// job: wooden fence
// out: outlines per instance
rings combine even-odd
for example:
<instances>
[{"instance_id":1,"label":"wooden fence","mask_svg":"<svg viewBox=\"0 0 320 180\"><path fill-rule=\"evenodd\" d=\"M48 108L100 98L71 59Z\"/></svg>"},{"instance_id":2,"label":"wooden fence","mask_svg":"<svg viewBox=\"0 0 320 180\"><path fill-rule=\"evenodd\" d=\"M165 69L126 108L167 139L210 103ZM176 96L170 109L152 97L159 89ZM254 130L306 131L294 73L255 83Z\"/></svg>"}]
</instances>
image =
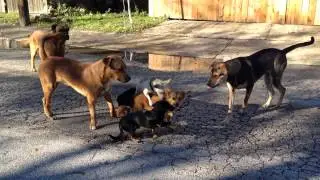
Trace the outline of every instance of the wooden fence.
<instances>
[{"instance_id":1,"label":"wooden fence","mask_svg":"<svg viewBox=\"0 0 320 180\"><path fill-rule=\"evenodd\" d=\"M35 14L46 13L48 12L48 0L28 0L29 11L31 14ZM4 5L5 4L6 4L8 13L9 12L18 12L18 0L0 0L0 5L4 6L3 7L2 9L0 6L0 12L5 12Z\"/></svg>"},{"instance_id":2,"label":"wooden fence","mask_svg":"<svg viewBox=\"0 0 320 180\"><path fill-rule=\"evenodd\" d=\"M171 18L178 19L205 20L221 21L244 22L267 22L283 24L297 24L320 25L320 0L149 0L149 16L163 16L165 15Z\"/></svg>"}]
</instances>

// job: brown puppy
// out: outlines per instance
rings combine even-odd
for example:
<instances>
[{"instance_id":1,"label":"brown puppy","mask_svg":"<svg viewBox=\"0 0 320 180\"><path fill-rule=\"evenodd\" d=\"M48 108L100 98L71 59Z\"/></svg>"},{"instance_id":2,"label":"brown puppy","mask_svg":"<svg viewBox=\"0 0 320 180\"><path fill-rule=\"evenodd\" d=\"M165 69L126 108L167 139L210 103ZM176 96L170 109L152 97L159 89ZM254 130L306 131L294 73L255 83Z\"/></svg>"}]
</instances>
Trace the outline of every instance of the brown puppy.
<instances>
[{"instance_id":1,"label":"brown puppy","mask_svg":"<svg viewBox=\"0 0 320 180\"><path fill-rule=\"evenodd\" d=\"M58 32L64 34L58 38L54 38L48 37L48 39L51 39L45 42L45 51L48 56L61 56L63 57L65 53L65 41L70 39L69 38L69 27L66 25L58 25L54 24L50 27L52 32L50 32L39 30L34 31L30 36L29 39L30 57L31 71L36 72L35 62L35 58L39 48L40 43L39 43L41 38L50 34Z\"/></svg>"},{"instance_id":2,"label":"brown puppy","mask_svg":"<svg viewBox=\"0 0 320 180\"><path fill-rule=\"evenodd\" d=\"M82 63L78 61L69 59L68 58L51 56L48 57L44 49L44 41L47 37L46 36L40 39L40 51L39 51L42 61L39 68L39 77L44 95L43 100L43 104L44 112L47 117L52 117L53 115L51 109L51 99L53 91L57 88L58 83L63 83L71 87L79 93L87 98L90 116L90 124L89 126L91 130L96 130L95 104L98 97L102 94L107 102L111 116L115 116L114 108L109 90L109 82L112 80L117 80L124 83L129 81L130 79L126 71L126 66L121 57L119 56L109 56L93 63ZM63 33L55 33L54 36L63 36Z\"/></svg>"},{"instance_id":3,"label":"brown puppy","mask_svg":"<svg viewBox=\"0 0 320 180\"><path fill-rule=\"evenodd\" d=\"M132 112L142 111L144 110L151 111L154 107L150 106L147 98L143 93L138 94L132 97L130 94L131 93L130 90L126 92L125 91L122 98L126 98L128 102L132 102L132 105L131 103L127 104L123 104L123 99L119 101L117 98L119 106L115 109L117 117L123 117L130 112ZM187 94L183 91L174 91L171 89L167 88L164 92L164 100L166 100L171 105L175 107L179 107ZM161 100L156 94L150 94L151 100L153 104ZM165 113L165 120L168 121L172 118L173 114L172 110ZM133 100L132 101L127 98L133 98ZM131 111L130 110L130 105L132 109Z\"/></svg>"},{"instance_id":4,"label":"brown puppy","mask_svg":"<svg viewBox=\"0 0 320 180\"><path fill-rule=\"evenodd\" d=\"M130 112L131 108L127 106L121 105L115 108L115 113L116 117L120 118L125 116Z\"/></svg>"},{"instance_id":5,"label":"brown puppy","mask_svg":"<svg viewBox=\"0 0 320 180\"><path fill-rule=\"evenodd\" d=\"M166 88L164 91L164 100L168 101L169 103L170 104L175 107L179 106L185 96L185 92L181 91L173 91L172 89ZM152 110L153 108L153 107L149 105L148 100L144 94L142 92L134 97L133 110L134 111L148 110ZM151 94L151 100L153 104L161 100L157 95L153 94L152 96Z\"/></svg>"}]
</instances>

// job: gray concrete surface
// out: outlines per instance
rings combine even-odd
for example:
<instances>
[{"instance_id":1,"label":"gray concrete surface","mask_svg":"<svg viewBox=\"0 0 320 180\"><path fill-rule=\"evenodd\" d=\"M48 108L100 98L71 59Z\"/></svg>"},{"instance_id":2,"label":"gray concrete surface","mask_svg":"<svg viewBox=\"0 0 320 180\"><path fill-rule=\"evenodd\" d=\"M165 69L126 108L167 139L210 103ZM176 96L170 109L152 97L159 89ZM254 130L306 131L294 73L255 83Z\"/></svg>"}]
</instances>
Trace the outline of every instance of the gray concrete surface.
<instances>
[{"instance_id":1,"label":"gray concrete surface","mask_svg":"<svg viewBox=\"0 0 320 180\"><path fill-rule=\"evenodd\" d=\"M153 28L144 31L140 33L125 34L109 33L103 33L83 31L72 31L70 41L68 41L69 46L111 50L131 50L137 52L146 52L158 54L175 55L189 56L203 58L207 58L211 61L218 60L227 60L239 56L244 56L249 55L258 50L269 47L283 48L296 43L309 40L310 36L314 36L316 40L315 44L306 48L300 48L288 54L288 59L290 64L320 65L320 43L318 43L320 26L290 25L282 25L263 23L241 23L221 22L199 21L185 21L171 20L163 23ZM28 28L22 28L5 25L0 25L0 47L10 47L14 48L18 46L17 43L35 29L34 27Z\"/></svg>"},{"instance_id":2,"label":"gray concrete surface","mask_svg":"<svg viewBox=\"0 0 320 180\"><path fill-rule=\"evenodd\" d=\"M320 90L320 67L314 66L289 65L284 74L283 83L288 90L281 108L267 111L260 109L259 105L265 101L267 93L261 80L257 83L252 94L248 111L243 114L237 110L231 115L226 114L227 91L225 86L214 89L208 89L205 85L209 74L199 74L188 72L171 73L150 71L145 64L134 62L126 62L129 66L129 72L133 78L131 84L124 84L114 83L112 91L114 96L145 77L154 76L173 78L173 88L192 91L191 96L175 114L173 121L178 125L174 132L163 128L156 131L161 135L156 139L150 138L150 133L146 132L143 143L138 143L131 141L113 144L107 135L118 133L117 120L109 117L106 112L106 105L103 99L99 99L97 107L99 129L95 131L88 131L88 112L85 99L68 87L59 86L53 97L53 111L56 115L57 119L53 121L47 121L42 112L41 100L42 94L37 74L29 71L28 50L5 50L1 49L0 54L0 179L185 179L320 179L320 173ZM67 54L68 57L76 58L82 61L91 61L99 58L98 56L79 54ZM245 93L239 89L236 96L236 104L240 105Z\"/></svg>"}]
</instances>

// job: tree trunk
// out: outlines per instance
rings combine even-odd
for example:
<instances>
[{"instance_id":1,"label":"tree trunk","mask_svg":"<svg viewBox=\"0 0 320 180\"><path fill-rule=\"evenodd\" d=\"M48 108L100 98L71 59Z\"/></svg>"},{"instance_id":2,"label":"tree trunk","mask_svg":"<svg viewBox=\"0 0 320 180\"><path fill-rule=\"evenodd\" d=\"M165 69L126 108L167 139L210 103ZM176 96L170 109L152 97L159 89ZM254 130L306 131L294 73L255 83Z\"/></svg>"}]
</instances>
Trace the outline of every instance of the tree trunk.
<instances>
[{"instance_id":1,"label":"tree trunk","mask_svg":"<svg viewBox=\"0 0 320 180\"><path fill-rule=\"evenodd\" d=\"M130 0L127 0L128 7L128 11L129 19L131 27L132 29L133 20L132 22L131 11L130 4Z\"/></svg>"},{"instance_id":2,"label":"tree trunk","mask_svg":"<svg viewBox=\"0 0 320 180\"><path fill-rule=\"evenodd\" d=\"M30 25L30 19L29 15L28 2L27 0L18 0L18 4L19 16L19 20L20 26L26 26Z\"/></svg>"}]
</instances>

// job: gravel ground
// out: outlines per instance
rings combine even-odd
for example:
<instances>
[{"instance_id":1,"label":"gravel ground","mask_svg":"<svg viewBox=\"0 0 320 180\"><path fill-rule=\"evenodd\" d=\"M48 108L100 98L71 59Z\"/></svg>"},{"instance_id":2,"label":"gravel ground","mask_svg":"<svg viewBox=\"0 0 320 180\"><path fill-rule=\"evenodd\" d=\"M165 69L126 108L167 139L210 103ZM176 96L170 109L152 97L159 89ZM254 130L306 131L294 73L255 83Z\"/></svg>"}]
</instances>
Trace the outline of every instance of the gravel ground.
<instances>
[{"instance_id":1,"label":"gravel ground","mask_svg":"<svg viewBox=\"0 0 320 180\"><path fill-rule=\"evenodd\" d=\"M98 101L97 108L99 129L95 131L88 131L88 112L85 99L70 88L61 85L55 92L53 99L53 111L57 118L53 121L49 121L43 116L41 101L42 93L37 74L29 71L29 52L25 50L0 50L0 175L0 179L168 179L316 179L320 178L320 123L319 119L320 111L320 67L312 66L290 65L284 73L283 84L288 90L282 106L278 109L262 110L259 106L265 101L267 92L262 81L257 81L246 112L241 112L237 110L231 115L227 115L227 92L224 86L214 89L208 89L205 85L209 74L205 74L186 72L157 72L148 70L147 65L136 62L127 62L132 79L129 84L114 83L112 90L114 97L130 86L144 78L152 76L173 78L173 88L191 91L191 95L176 113L173 119L177 126L174 130L162 129L157 130L160 135L157 139L150 138L150 134L146 133L143 143L129 141L113 144L107 135L118 133L117 119L111 119L106 112L106 105L102 98ZM67 56L84 61L90 61L100 58L97 56L71 53ZM235 108L239 108L245 92L240 90L236 94Z\"/></svg>"}]
</instances>

